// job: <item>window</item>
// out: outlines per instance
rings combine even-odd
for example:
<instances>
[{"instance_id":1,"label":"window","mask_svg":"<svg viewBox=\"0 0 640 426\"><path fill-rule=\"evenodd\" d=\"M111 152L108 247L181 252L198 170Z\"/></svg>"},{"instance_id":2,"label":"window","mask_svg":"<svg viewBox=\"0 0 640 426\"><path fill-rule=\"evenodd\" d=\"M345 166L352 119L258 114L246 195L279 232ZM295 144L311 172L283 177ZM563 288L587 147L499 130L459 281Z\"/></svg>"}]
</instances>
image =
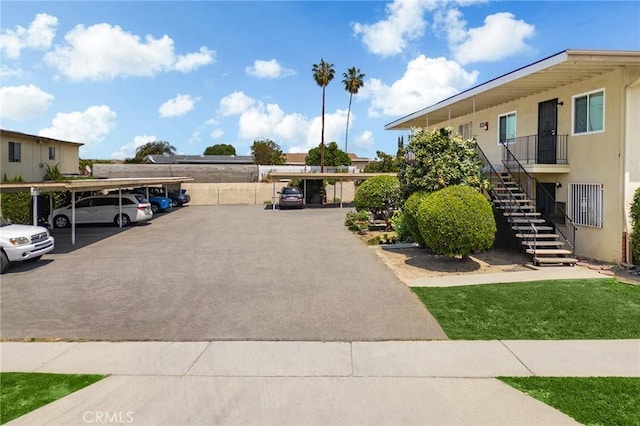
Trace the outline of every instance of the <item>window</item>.
<instances>
[{"instance_id":1,"label":"window","mask_svg":"<svg viewBox=\"0 0 640 426\"><path fill-rule=\"evenodd\" d=\"M604 90L600 90L579 95L573 97L573 130L574 134L586 134L596 132L602 132L604 129Z\"/></svg>"},{"instance_id":2,"label":"window","mask_svg":"<svg viewBox=\"0 0 640 426\"><path fill-rule=\"evenodd\" d=\"M603 225L603 186L600 184L570 184L570 194L569 192L570 201L571 217L575 224L593 227L597 227L601 228Z\"/></svg>"},{"instance_id":3,"label":"window","mask_svg":"<svg viewBox=\"0 0 640 426\"><path fill-rule=\"evenodd\" d=\"M8 148L9 150L8 154L9 162L21 162L21 144L19 143L13 142L9 142Z\"/></svg>"},{"instance_id":4,"label":"window","mask_svg":"<svg viewBox=\"0 0 640 426\"><path fill-rule=\"evenodd\" d=\"M507 114L499 116L499 138L498 143L506 143L513 142L516 137L516 112L512 112Z\"/></svg>"},{"instance_id":5,"label":"window","mask_svg":"<svg viewBox=\"0 0 640 426\"><path fill-rule=\"evenodd\" d=\"M56 148L54 147L50 147L48 148L49 156L49 160L55 160L56 150Z\"/></svg>"},{"instance_id":6,"label":"window","mask_svg":"<svg viewBox=\"0 0 640 426\"><path fill-rule=\"evenodd\" d=\"M458 126L458 132L465 140L467 139L471 139L472 135L471 134L471 122L467 122Z\"/></svg>"}]
</instances>

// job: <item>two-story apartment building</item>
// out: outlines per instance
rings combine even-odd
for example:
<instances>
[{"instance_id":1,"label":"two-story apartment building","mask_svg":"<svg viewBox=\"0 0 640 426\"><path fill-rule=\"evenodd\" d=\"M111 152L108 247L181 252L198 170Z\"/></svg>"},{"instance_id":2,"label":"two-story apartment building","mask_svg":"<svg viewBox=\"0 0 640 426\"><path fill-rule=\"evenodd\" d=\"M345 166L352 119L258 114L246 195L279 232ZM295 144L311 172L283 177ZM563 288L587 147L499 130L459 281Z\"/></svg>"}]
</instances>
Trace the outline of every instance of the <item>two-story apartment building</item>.
<instances>
[{"instance_id":1,"label":"two-story apartment building","mask_svg":"<svg viewBox=\"0 0 640 426\"><path fill-rule=\"evenodd\" d=\"M52 167L56 165L62 174L79 174L79 148L84 144L17 132L3 129L0 133L0 153L2 175L11 180L19 176L26 182L38 182L43 180L48 166Z\"/></svg>"},{"instance_id":2,"label":"two-story apartment building","mask_svg":"<svg viewBox=\"0 0 640 426\"><path fill-rule=\"evenodd\" d=\"M510 174L536 206L539 212L552 208L557 228L570 235L572 248L577 256L617 263L630 261L628 237L631 231L630 208L634 192L640 185L640 51L601 51L567 50L506 74L385 125L386 130L408 130L415 127L434 129L449 127L466 137L475 137L479 147L495 170Z\"/></svg>"}]
</instances>

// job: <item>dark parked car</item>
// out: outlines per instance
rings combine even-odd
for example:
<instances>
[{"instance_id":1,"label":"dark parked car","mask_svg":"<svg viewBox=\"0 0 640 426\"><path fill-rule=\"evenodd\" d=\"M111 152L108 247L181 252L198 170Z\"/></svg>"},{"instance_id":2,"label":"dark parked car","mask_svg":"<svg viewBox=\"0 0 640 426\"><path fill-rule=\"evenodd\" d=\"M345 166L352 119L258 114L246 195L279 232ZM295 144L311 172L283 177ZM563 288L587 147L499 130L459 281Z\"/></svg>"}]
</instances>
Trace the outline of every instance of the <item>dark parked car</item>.
<instances>
[{"instance_id":1,"label":"dark parked car","mask_svg":"<svg viewBox=\"0 0 640 426\"><path fill-rule=\"evenodd\" d=\"M172 199L172 207L177 207L182 206L190 201L190 197L185 189L181 189L176 191L168 191L167 196ZM156 187L149 187L149 193L151 194L163 196L165 195L165 189Z\"/></svg>"},{"instance_id":2,"label":"dark parked car","mask_svg":"<svg viewBox=\"0 0 640 426\"><path fill-rule=\"evenodd\" d=\"M303 195L299 188L295 187L283 187L279 193L279 204L281 209L288 207L293 207L304 208Z\"/></svg>"}]
</instances>

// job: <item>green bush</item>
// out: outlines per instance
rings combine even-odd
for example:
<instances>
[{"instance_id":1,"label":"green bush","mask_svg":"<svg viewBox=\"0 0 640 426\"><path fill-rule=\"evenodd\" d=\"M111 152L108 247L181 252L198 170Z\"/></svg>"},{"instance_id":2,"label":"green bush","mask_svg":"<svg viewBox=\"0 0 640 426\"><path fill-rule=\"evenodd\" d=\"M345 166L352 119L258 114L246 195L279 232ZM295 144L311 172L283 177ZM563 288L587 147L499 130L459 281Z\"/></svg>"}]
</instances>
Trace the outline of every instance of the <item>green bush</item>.
<instances>
[{"instance_id":1,"label":"green bush","mask_svg":"<svg viewBox=\"0 0 640 426\"><path fill-rule=\"evenodd\" d=\"M632 231L631 240L632 260L635 265L640 265L640 187L635 192L633 201L631 207Z\"/></svg>"},{"instance_id":2,"label":"green bush","mask_svg":"<svg viewBox=\"0 0 640 426\"><path fill-rule=\"evenodd\" d=\"M396 211L393 215L391 219L391 225L397 236L397 240L403 242L412 240L413 238L409 228L405 211Z\"/></svg>"},{"instance_id":3,"label":"green bush","mask_svg":"<svg viewBox=\"0 0 640 426\"><path fill-rule=\"evenodd\" d=\"M389 221L396 206L400 200L400 183L397 177L388 175L379 175L366 180L358 188L354 197L354 206L359 211L367 211L373 214L374 218L384 220L389 228Z\"/></svg>"},{"instance_id":4,"label":"green bush","mask_svg":"<svg viewBox=\"0 0 640 426\"><path fill-rule=\"evenodd\" d=\"M429 193L425 191L418 191L410 195L405 202L403 210L405 214L406 225L412 239L422 247L425 247L425 243L420 233L418 222L418 210L420 206Z\"/></svg>"},{"instance_id":5,"label":"green bush","mask_svg":"<svg viewBox=\"0 0 640 426\"><path fill-rule=\"evenodd\" d=\"M368 230L369 219L367 213L363 211L359 212L353 211L349 211L346 216L345 221L345 225L349 230L363 234Z\"/></svg>"},{"instance_id":6,"label":"green bush","mask_svg":"<svg viewBox=\"0 0 640 426\"><path fill-rule=\"evenodd\" d=\"M1 195L1 204L2 216L7 219L16 224L31 224L33 219L32 216L32 199L29 192L19 192L15 193L6 193Z\"/></svg>"},{"instance_id":7,"label":"green bush","mask_svg":"<svg viewBox=\"0 0 640 426\"><path fill-rule=\"evenodd\" d=\"M472 251L490 249L495 241L496 225L491 205L485 197L477 190L464 185L457 185L442 189L431 194L422 202L418 210L418 224L421 235L427 247L431 249L434 253L442 255L467 257Z\"/></svg>"}]
</instances>

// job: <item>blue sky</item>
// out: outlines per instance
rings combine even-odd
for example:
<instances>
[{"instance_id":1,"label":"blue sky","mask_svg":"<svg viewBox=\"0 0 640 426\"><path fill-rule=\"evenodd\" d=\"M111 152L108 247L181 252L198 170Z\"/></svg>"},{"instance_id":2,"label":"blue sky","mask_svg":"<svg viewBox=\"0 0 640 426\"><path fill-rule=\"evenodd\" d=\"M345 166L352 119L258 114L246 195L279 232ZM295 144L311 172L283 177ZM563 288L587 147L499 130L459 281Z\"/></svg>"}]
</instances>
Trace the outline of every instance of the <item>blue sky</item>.
<instances>
[{"instance_id":1,"label":"blue sky","mask_svg":"<svg viewBox=\"0 0 640 426\"><path fill-rule=\"evenodd\" d=\"M365 85L353 99L349 124L348 151L373 158L378 150L394 154L399 133L384 130L384 125L398 118L501 75L567 49L640 50L640 1L454 1L432 0L358 1L74 1L1 1L0 64L1 82L0 93L2 128L84 143L80 158L120 159L133 156L137 146L156 139L170 142L181 154L202 154L206 147L219 143L232 144L239 155L249 154L254 139L272 139L286 152L304 152L320 143L321 89L313 79L311 68L322 59L334 65L335 77L326 89L325 141L335 141L344 149L348 99L341 76L352 65L365 74Z\"/></svg>"}]
</instances>

